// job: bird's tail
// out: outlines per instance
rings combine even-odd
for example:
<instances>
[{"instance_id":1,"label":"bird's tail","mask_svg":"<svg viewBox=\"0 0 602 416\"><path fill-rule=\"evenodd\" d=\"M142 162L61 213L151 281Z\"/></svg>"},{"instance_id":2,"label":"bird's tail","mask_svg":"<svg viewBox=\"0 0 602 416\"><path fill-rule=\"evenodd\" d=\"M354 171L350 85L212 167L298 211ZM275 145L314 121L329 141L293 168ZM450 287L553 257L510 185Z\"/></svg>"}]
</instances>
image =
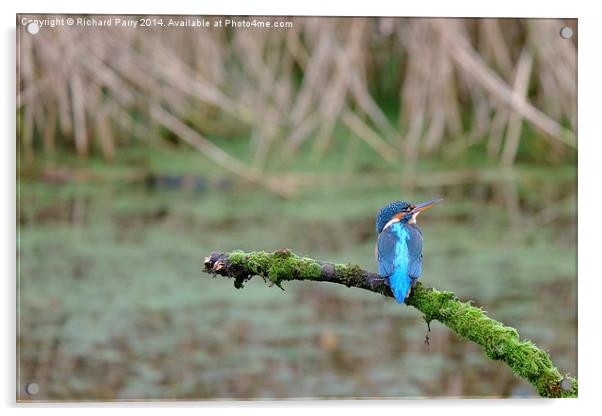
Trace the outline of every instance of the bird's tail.
<instances>
[{"instance_id":1,"label":"bird's tail","mask_svg":"<svg viewBox=\"0 0 602 416\"><path fill-rule=\"evenodd\" d=\"M405 270L396 270L389 278L389 283L395 298L398 304L403 303L412 285L412 280L409 276Z\"/></svg>"}]
</instances>

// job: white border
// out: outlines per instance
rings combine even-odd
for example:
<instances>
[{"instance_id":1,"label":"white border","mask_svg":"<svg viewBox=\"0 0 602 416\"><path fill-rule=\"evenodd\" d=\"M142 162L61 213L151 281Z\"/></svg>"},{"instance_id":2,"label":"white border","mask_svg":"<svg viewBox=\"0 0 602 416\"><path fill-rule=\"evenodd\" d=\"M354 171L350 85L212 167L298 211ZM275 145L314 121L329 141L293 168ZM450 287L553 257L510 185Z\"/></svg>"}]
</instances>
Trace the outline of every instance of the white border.
<instances>
[{"instance_id":1,"label":"white border","mask_svg":"<svg viewBox=\"0 0 602 416\"><path fill-rule=\"evenodd\" d=\"M579 368L580 398L575 400L536 401L532 400L443 400L409 401L247 402L222 403L212 402L177 403L54 405L44 409L34 405L18 405L20 412L42 411L51 414L79 414L82 406L90 413L103 414L112 407L111 413L121 414L128 411L150 414L164 413L168 407L176 407L169 412L194 414L210 410L212 414L227 414L244 409L253 414L304 414L308 412L329 413L339 409L351 414L364 414L370 410L391 413L435 412L446 415L465 414L467 410L493 415L524 410L529 413L564 414L589 410L600 401L602 394L598 393L600 362L598 352L601 348L598 313L593 308L599 304L600 283L602 278L597 260L602 232L600 225L600 160L602 153L599 122L602 118L600 74L602 70L599 41L602 37L602 16L596 12L594 1L562 1L530 2L523 0L506 0L495 2L478 2L466 0L444 1L400 1L368 0L360 2L330 2L322 0L303 0L296 3L277 1L215 1L210 3L179 0L160 1L120 0L89 1L85 2L23 0L18 2L2 1L3 40L2 91L6 92L2 105L1 118L5 136L2 142L2 178L4 197L1 203L2 264L4 268L3 319L0 389L4 406L12 407L9 412L15 412L15 276L15 93L15 13L102 13L306 15L459 16L484 17L575 17L579 19L579 293Z\"/></svg>"}]
</instances>

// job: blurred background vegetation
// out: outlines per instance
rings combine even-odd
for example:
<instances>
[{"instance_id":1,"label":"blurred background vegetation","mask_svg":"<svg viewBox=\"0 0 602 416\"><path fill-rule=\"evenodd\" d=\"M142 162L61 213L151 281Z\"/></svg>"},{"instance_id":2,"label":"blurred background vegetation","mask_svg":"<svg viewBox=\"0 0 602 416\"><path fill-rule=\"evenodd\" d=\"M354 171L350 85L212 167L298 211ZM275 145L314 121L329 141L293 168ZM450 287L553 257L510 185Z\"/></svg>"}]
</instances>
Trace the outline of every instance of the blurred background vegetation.
<instances>
[{"instance_id":1,"label":"blurred background vegetation","mask_svg":"<svg viewBox=\"0 0 602 416\"><path fill-rule=\"evenodd\" d=\"M471 300L551 353L561 372L577 373L576 246L576 100L577 30L575 19L277 18L254 19L293 22L292 28L265 29L173 28L44 28L33 37L18 23L18 324L19 394L20 399L68 400L258 398L535 396L535 392L503 365L487 359L479 349L433 322L429 345L424 344L426 324L414 311L362 290L303 282L290 283L284 292L253 280L240 292L224 280L200 274L202 258L212 250L273 250L284 247L325 261L352 262L374 271L374 213L394 198L416 201L443 195L445 203L421 217L425 241L424 282ZM38 382L41 392L33 398L21 393L28 382ZM571 40L558 35L564 25L574 29Z\"/></svg>"}]
</instances>

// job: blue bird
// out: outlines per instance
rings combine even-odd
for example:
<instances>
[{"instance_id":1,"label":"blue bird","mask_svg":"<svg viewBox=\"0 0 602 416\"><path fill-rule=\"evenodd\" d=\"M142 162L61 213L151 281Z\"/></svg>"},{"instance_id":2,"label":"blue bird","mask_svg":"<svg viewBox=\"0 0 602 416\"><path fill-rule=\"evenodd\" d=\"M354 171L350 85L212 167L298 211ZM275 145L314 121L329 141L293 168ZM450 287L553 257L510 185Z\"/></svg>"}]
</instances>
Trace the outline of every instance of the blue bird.
<instances>
[{"instance_id":1,"label":"blue bird","mask_svg":"<svg viewBox=\"0 0 602 416\"><path fill-rule=\"evenodd\" d=\"M422 212L432 207L443 199L436 199L415 205L402 201L395 201L388 204L379 211L376 217L376 229L378 236L376 251L379 275L387 279L397 302L402 304L409 295L412 288L422 273L423 245L422 232L416 222L417 216Z\"/></svg>"}]
</instances>

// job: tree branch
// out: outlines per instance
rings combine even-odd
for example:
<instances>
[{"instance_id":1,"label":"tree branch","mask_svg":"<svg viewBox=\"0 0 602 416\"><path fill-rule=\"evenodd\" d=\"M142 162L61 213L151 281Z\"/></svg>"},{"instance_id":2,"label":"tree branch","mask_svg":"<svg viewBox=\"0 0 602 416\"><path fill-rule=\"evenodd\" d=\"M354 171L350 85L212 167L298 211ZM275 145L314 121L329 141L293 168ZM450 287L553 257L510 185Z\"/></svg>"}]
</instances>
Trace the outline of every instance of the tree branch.
<instances>
[{"instance_id":1,"label":"tree branch","mask_svg":"<svg viewBox=\"0 0 602 416\"><path fill-rule=\"evenodd\" d=\"M483 309L473 306L470 302L462 302L451 293L424 286L419 281L413 289L410 296L405 303L416 308L425 315L426 321L437 320L459 335L480 345L489 358L505 362L515 374L523 378L533 385L542 397L578 397L578 384L575 378L562 375L553 364L548 354L530 341L521 341L517 330L488 317ZM393 295L385 279L374 273L363 270L359 266L350 264L345 265L322 262L309 258L297 256L286 249L271 253L234 251L230 253L214 252L204 260L204 271L212 274L233 278L235 288L242 288L245 281L256 275L261 276L272 284L281 288L282 281L301 280L321 281L342 284L348 287L358 287L389 297Z\"/></svg>"}]
</instances>

